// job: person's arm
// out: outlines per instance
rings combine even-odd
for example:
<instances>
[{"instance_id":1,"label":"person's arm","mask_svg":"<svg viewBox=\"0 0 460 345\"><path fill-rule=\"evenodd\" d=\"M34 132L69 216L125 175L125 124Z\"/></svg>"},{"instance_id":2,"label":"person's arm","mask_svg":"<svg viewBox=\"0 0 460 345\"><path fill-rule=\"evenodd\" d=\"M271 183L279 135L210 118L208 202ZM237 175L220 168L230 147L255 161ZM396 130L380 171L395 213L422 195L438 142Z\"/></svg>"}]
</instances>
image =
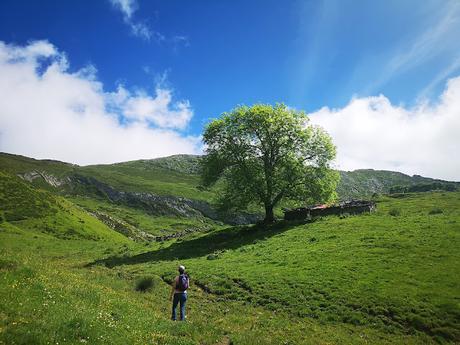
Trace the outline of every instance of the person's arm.
<instances>
[{"instance_id":1,"label":"person's arm","mask_svg":"<svg viewBox=\"0 0 460 345\"><path fill-rule=\"evenodd\" d=\"M174 299L173 298L176 287L176 279L175 277L172 283L172 287L170 295L170 300Z\"/></svg>"}]
</instances>

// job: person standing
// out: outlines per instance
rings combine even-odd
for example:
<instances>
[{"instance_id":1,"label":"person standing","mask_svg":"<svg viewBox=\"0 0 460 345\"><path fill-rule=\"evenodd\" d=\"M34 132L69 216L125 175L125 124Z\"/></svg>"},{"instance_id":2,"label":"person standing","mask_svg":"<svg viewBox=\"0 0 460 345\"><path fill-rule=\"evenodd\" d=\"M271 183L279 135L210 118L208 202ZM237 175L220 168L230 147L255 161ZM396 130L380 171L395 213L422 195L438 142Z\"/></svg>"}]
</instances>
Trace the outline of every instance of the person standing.
<instances>
[{"instance_id":1,"label":"person standing","mask_svg":"<svg viewBox=\"0 0 460 345\"><path fill-rule=\"evenodd\" d=\"M187 290L189 287L189 277L186 272L184 266L181 265L178 267L179 275L175 277L172 284L172 288L170 298L173 302L172 309L172 314L171 319L176 322L176 312L177 306L180 302L180 320L185 322L186 318L185 308L187 299Z\"/></svg>"}]
</instances>

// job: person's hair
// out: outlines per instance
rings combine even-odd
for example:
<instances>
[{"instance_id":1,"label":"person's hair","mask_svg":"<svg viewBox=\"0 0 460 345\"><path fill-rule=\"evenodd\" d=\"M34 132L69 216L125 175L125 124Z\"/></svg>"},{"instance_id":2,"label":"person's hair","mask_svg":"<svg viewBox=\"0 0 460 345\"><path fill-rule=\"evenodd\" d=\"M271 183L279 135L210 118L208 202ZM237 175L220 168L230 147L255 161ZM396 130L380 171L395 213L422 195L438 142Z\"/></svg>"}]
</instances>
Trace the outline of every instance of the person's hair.
<instances>
[{"instance_id":1,"label":"person's hair","mask_svg":"<svg viewBox=\"0 0 460 345\"><path fill-rule=\"evenodd\" d=\"M185 268L182 266L181 265L178 269L179 273L181 274L185 273Z\"/></svg>"}]
</instances>

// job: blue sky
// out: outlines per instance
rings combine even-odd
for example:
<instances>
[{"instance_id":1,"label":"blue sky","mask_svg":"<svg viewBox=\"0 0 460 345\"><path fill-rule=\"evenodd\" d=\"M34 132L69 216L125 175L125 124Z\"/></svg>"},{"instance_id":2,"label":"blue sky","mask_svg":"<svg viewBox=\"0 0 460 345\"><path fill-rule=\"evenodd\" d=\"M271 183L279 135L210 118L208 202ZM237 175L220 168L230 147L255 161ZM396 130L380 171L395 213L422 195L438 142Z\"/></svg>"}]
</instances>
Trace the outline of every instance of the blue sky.
<instances>
[{"instance_id":1,"label":"blue sky","mask_svg":"<svg viewBox=\"0 0 460 345\"><path fill-rule=\"evenodd\" d=\"M35 41L46 41L68 60L64 72L70 75L92 66L91 78L101 85L103 94L115 93L121 87L133 97L150 96L153 100L157 89L167 90L171 98L166 108L172 110L182 103L190 112L183 115L181 125L167 125L168 130L176 131L180 137L198 137L207 121L240 104L284 102L290 106L315 114L325 106L330 112L345 108L354 100L383 95L393 108L403 107L411 114L423 104L433 105L440 103L447 81L460 75L460 10L458 1L361 1L357 0L317 1L173 1L114 0L84 1L0 1L0 40L7 46L25 47ZM359 161L341 166L352 169L357 167L398 168L386 162ZM126 114L124 108L117 113L120 124L140 120ZM48 150L33 152L18 147L18 152L67 158L65 154L54 155ZM165 126L149 117L149 126L165 130ZM0 150L15 150L4 138L0 143ZM83 163L87 162L68 155L68 159ZM416 168L405 168L409 174Z\"/></svg>"}]
</instances>

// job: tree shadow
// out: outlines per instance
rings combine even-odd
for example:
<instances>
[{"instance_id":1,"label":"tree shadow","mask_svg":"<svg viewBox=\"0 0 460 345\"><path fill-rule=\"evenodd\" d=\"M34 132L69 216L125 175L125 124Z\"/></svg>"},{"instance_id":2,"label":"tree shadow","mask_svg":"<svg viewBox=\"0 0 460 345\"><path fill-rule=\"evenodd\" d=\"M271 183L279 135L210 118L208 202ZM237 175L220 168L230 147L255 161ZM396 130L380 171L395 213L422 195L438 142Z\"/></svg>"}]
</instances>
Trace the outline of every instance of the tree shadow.
<instances>
[{"instance_id":1,"label":"tree shadow","mask_svg":"<svg viewBox=\"0 0 460 345\"><path fill-rule=\"evenodd\" d=\"M281 221L270 225L259 225L240 227L234 227L216 231L204 236L190 240L186 240L175 242L171 246L131 256L113 256L103 259L97 260L87 265L90 266L101 264L110 268L122 265L126 265L139 264L148 262L180 260L188 259L205 256L218 251L225 250L234 250L254 242L267 239L302 223L299 222L291 222Z\"/></svg>"}]
</instances>

